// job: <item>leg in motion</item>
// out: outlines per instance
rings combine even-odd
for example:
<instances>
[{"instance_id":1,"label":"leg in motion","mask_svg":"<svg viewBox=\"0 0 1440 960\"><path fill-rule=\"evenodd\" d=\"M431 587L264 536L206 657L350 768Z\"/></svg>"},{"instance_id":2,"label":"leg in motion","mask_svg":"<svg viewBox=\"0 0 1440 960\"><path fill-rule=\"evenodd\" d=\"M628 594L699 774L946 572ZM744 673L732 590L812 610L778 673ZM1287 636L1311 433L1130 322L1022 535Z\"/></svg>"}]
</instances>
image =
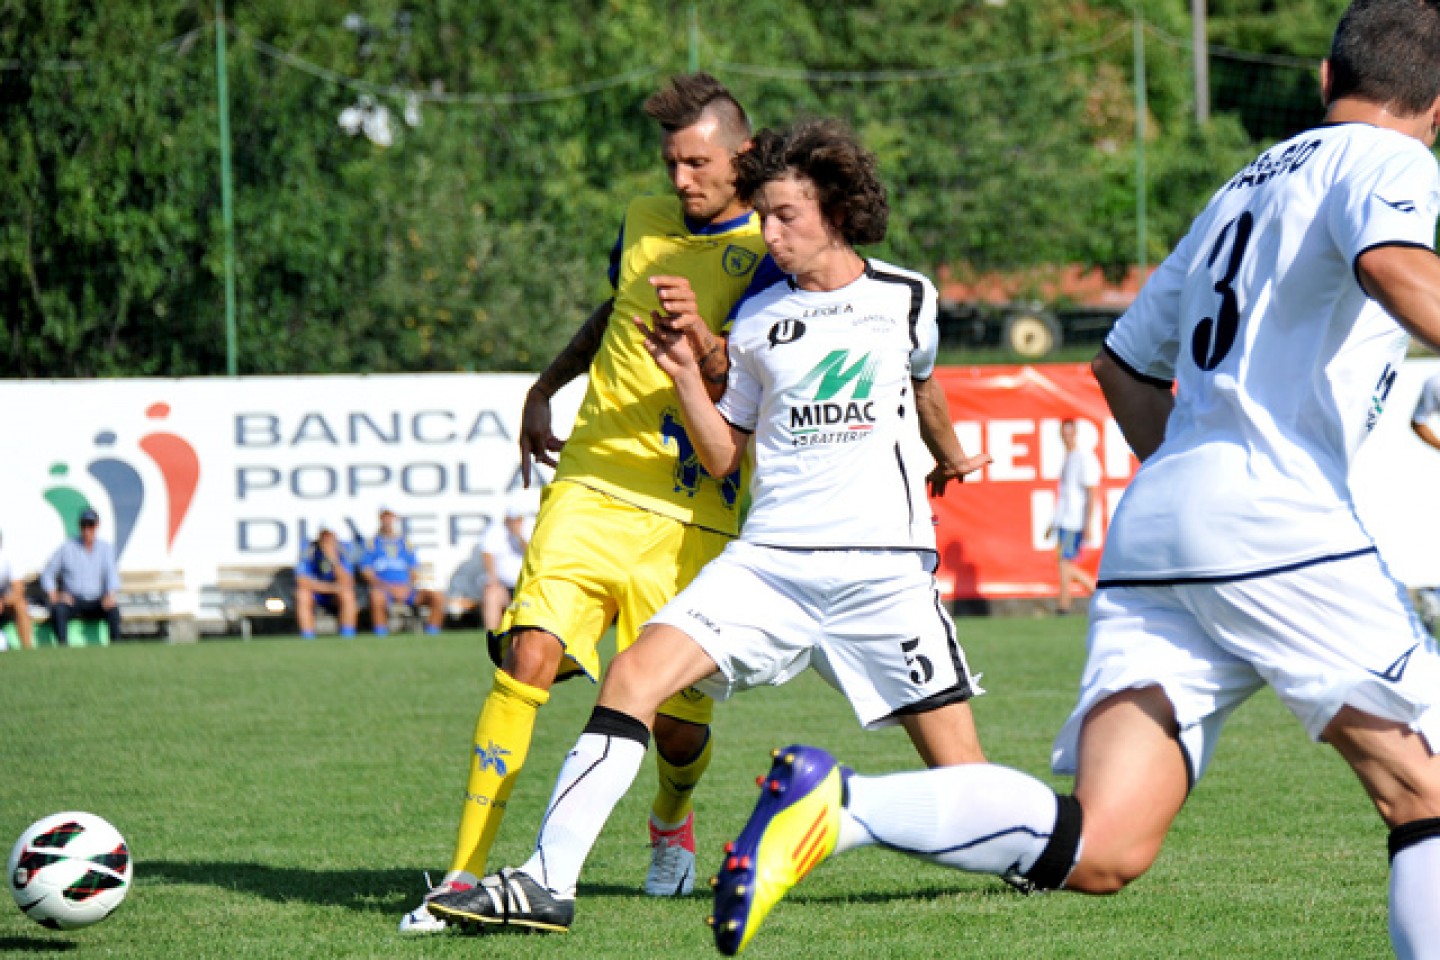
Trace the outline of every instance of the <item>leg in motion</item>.
<instances>
[{"instance_id":1,"label":"leg in motion","mask_svg":"<svg viewBox=\"0 0 1440 960\"><path fill-rule=\"evenodd\" d=\"M471 889L485 872L487 860L505 814L511 793L527 757L539 709L549 700L549 691L564 650L555 636L536 630L518 631L502 666L495 672L492 687L479 714L473 737L465 793L452 863L442 882L428 893L425 902L405 915L400 924L401 933L434 933L445 929L445 921L429 911L428 903L439 896Z\"/></svg>"},{"instance_id":2,"label":"leg in motion","mask_svg":"<svg viewBox=\"0 0 1440 960\"><path fill-rule=\"evenodd\" d=\"M1081 773L1075 797L1061 796L1029 774L993 764L971 763L876 777L853 776L817 747L793 747L775 752L772 770L760 779L761 797L739 839L729 846L716 886L713 926L719 951L731 956L747 946L767 914L789 889L830 855L873 844L956 869L998 876L1023 890L1060 888L1089 893L1113 893L1148 867L1185 796L1188 780L1182 751L1166 723L1173 727L1173 713L1162 691L1153 687L1116 694L1093 709L1082 734Z\"/></svg>"},{"instance_id":3,"label":"leg in motion","mask_svg":"<svg viewBox=\"0 0 1440 960\"><path fill-rule=\"evenodd\" d=\"M969 763L984 763L985 759L969 702L948 704L935 710L903 716L901 722L921 758L929 768Z\"/></svg>"},{"instance_id":4,"label":"leg in motion","mask_svg":"<svg viewBox=\"0 0 1440 960\"><path fill-rule=\"evenodd\" d=\"M1389 889L1391 941L1398 958L1409 960L1435 956L1440 949L1440 838L1440 758L1431 752L1425 736L1398 722L1377 718L1347 706L1340 710L1324 731L1324 739L1333 745L1355 771L1391 831L1389 841L1391 872Z\"/></svg>"},{"instance_id":5,"label":"leg in motion","mask_svg":"<svg viewBox=\"0 0 1440 960\"><path fill-rule=\"evenodd\" d=\"M713 754L713 728L662 714L657 715L655 726L656 761L659 783L649 819L651 861L645 884L645 892L652 896L680 896L692 893L695 874L693 791L709 765Z\"/></svg>"},{"instance_id":6,"label":"leg in motion","mask_svg":"<svg viewBox=\"0 0 1440 960\"><path fill-rule=\"evenodd\" d=\"M634 644L615 659L606 675L592 717L562 767L540 829L533 856L517 870L507 870L483 879L478 889L434 897L428 906L433 914L470 925L504 925L554 931L568 928L568 918L562 925L556 918L573 916L575 891L583 865L614 807L632 785L645 756L659 704L670 695L714 671L715 666L706 653L685 634L670 626L649 627ZM523 875L544 891L543 897L517 878Z\"/></svg>"}]
</instances>

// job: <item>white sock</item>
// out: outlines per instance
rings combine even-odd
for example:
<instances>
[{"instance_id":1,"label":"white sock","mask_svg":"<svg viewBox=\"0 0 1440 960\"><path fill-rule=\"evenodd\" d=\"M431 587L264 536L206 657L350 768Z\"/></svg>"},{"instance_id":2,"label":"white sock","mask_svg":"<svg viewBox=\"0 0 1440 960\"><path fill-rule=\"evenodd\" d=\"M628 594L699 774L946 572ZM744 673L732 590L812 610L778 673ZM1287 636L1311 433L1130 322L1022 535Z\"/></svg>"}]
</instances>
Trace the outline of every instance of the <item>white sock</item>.
<instances>
[{"instance_id":1,"label":"white sock","mask_svg":"<svg viewBox=\"0 0 1440 960\"><path fill-rule=\"evenodd\" d=\"M583 864L614 807L625 794L635 779L645 756L647 745L627 737L587 732L582 734L563 764L539 833L534 854L520 869L557 896L573 897Z\"/></svg>"},{"instance_id":2,"label":"white sock","mask_svg":"<svg viewBox=\"0 0 1440 960\"><path fill-rule=\"evenodd\" d=\"M1440 955L1440 834L1404 847L1394 855L1391 865L1389 900L1390 904L1389 928L1393 948L1399 960L1433 960Z\"/></svg>"},{"instance_id":3,"label":"white sock","mask_svg":"<svg viewBox=\"0 0 1440 960\"><path fill-rule=\"evenodd\" d=\"M1024 874L1035 865L1057 828L1058 804L1056 793L1037 779L1013 769L990 764L969 764L874 777L852 776L848 782L849 795L836 852L863 845L880 845L953 868L1000 876Z\"/></svg>"}]
</instances>

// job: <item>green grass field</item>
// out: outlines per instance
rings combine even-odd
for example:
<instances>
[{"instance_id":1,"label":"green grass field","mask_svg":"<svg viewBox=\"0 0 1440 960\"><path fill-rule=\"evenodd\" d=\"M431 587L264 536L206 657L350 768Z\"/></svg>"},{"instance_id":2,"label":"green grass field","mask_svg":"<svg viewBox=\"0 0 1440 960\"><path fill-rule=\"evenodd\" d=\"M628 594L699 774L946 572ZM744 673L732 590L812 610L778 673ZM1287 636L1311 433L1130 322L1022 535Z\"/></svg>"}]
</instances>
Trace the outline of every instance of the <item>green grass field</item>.
<instances>
[{"instance_id":1,"label":"green grass field","mask_svg":"<svg viewBox=\"0 0 1440 960\"><path fill-rule=\"evenodd\" d=\"M0 655L0 831L5 851L30 821L61 809L86 809L111 819L127 837L136 860L136 881L124 906L102 925L69 934L46 931L7 906L0 910L0 956L143 957L434 957L679 958L715 956L706 926L707 896L656 902L639 893L648 856L644 823L654 776L648 768L601 838L582 883L576 926L568 936L399 939L394 924L424 889L420 871L447 867L474 717L491 672L479 635L458 633L431 639L211 642L193 646L132 645ZM824 864L776 909L745 956L759 958L1293 957L1386 957L1385 830L1343 765L1328 749L1313 746L1268 692L1240 711L1152 873L1118 897L1019 896L995 879L963 875L876 850L859 851ZM747 818L770 747L798 740L822 744L867 773L918 766L902 732L862 733L842 699L809 674L787 688L748 694L719 709L716 759L698 797L702 876L718 865L721 846ZM1084 620L964 619L959 629L988 692L975 707L991 759L1037 772L1047 770L1050 738L1068 712L1083 656ZM587 717L594 688L583 681L561 684L547 709L495 854L499 862L524 860L561 759Z\"/></svg>"}]
</instances>

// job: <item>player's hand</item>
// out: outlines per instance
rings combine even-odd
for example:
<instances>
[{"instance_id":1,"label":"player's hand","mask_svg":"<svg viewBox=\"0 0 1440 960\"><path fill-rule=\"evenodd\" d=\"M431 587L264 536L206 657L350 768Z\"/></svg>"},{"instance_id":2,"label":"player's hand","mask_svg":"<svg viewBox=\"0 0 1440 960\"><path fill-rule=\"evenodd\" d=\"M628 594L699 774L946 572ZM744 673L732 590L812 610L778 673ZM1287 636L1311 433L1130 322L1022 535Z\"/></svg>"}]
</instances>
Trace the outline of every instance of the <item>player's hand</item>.
<instances>
[{"instance_id":1,"label":"player's hand","mask_svg":"<svg viewBox=\"0 0 1440 960\"><path fill-rule=\"evenodd\" d=\"M686 375L686 371L694 371L698 376L698 366L694 350L688 338L679 331L662 327L658 312L651 311L651 325L647 325L644 319L637 316L632 319L645 339L645 347L656 363L672 380Z\"/></svg>"},{"instance_id":2,"label":"player's hand","mask_svg":"<svg viewBox=\"0 0 1440 960\"><path fill-rule=\"evenodd\" d=\"M523 486L528 489L531 485L533 463L537 462L553 468L558 464L554 456L564 447L564 442L552 433L551 407L549 399L532 390L527 392L522 412L519 441L521 474Z\"/></svg>"},{"instance_id":3,"label":"player's hand","mask_svg":"<svg viewBox=\"0 0 1440 960\"><path fill-rule=\"evenodd\" d=\"M712 344L714 337L699 312L698 301L688 278L676 276L651 276L649 281L656 291L660 309L652 314L656 329L668 333L682 333L689 341L693 351L697 356L702 355Z\"/></svg>"},{"instance_id":4,"label":"player's hand","mask_svg":"<svg viewBox=\"0 0 1440 960\"><path fill-rule=\"evenodd\" d=\"M979 454L974 456L969 456L957 462L949 463L938 463L927 477L927 482L930 496L935 497L943 496L950 481L962 483L966 476L979 470L992 462L993 458L988 454Z\"/></svg>"}]
</instances>

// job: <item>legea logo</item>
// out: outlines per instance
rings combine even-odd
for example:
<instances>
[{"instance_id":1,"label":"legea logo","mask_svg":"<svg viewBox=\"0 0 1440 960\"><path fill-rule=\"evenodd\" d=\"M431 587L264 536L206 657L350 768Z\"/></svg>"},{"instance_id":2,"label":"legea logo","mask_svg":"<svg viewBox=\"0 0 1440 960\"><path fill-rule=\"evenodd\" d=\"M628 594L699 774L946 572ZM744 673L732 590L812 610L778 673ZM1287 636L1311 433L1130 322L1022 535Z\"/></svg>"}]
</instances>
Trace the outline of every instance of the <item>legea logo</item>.
<instances>
[{"instance_id":1,"label":"legea logo","mask_svg":"<svg viewBox=\"0 0 1440 960\"><path fill-rule=\"evenodd\" d=\"M181 436L162 430L157 430L142 437L137 445L158 469L165 488L166 516L166 551L170 551L190 509L200 476L199 458L193 446ZM110 454L118 438L114 431L106 429L96 435L94 442L99 454L86 468L109 499L109 515L115 519L112 535L117 558L123 555L147 498L146 485L139 471L130 462ZM45 492L44 498L62 519L68 537L79 536L78 520L81 512L93 505L84 493L69 483L70 469L68 463L56 462L49 470L55 484ZM170 413L169 405L159 401L146 409L146 418L162 422Z\"/></svg>"}]
</instances>

